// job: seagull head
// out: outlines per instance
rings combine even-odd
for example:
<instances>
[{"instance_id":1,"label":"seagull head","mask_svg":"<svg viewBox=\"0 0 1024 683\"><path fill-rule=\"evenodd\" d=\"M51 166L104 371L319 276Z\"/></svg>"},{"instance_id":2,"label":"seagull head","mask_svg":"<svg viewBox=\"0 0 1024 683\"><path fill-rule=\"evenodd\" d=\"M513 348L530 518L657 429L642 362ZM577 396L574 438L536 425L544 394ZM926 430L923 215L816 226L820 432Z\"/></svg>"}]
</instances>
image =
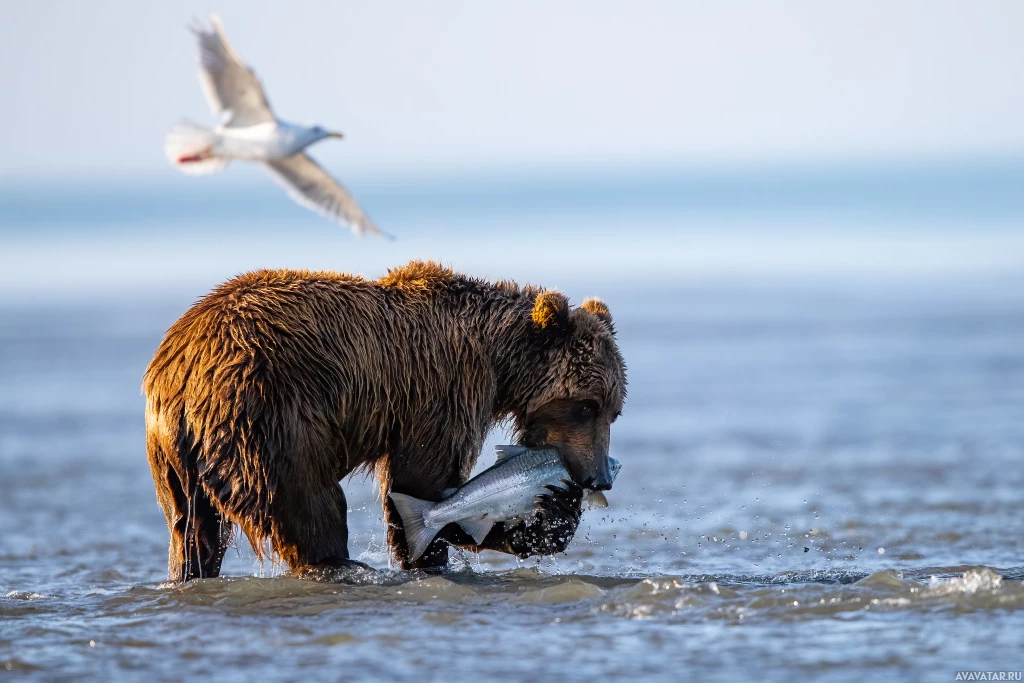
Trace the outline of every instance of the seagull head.
<instances>
[{"instance_id":1,"label":"seagull head","mask_svg":"<svg viewBox=\"0 0 1024 683\"><path fill-rule=\"evenodd\" d=\"M342 139L344 137L342 133L328 130L318 125L312 127L311 131L317 141L318 140L332 138Z\"/></svg>"}]
</instances>

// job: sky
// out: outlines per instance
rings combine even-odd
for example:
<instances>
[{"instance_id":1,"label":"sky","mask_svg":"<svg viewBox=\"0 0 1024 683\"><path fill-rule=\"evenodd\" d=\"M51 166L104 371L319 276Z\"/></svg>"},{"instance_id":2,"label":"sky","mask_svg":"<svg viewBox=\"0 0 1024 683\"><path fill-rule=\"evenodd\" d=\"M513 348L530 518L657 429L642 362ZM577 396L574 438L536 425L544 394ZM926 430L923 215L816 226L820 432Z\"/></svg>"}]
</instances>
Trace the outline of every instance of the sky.
<instances>
[{"instance_id":1,"label":"sky","mask_svg":"<svg viewBox=\"0 0 1024 683\"><path fill-rule=\"evenodd\" d=\"M478 169L642 166L654 164L702 166L1024 155L1024 2L1010 1L706 2L537 2L295 2L261 5L233 0L163 3L111 0L104 2L19 2L5 5L0 48L0 149L0 182L41 178L158 177L172 173L161 153L162 134L181 117L213 124L194 75L195 44L185 27L190 18L217 11L236 50L261 76L279 117L343 130L347 140L318 146L315 156L350 176L450 173Z\"/></svg>"}]
</instances>

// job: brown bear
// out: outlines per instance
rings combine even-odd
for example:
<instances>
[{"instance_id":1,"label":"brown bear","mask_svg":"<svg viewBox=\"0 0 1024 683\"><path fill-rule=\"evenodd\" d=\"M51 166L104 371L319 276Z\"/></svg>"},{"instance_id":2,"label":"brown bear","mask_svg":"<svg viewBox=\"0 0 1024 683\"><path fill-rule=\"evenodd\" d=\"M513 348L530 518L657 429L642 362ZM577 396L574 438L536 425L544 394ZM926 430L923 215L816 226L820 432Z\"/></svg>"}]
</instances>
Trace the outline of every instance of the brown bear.
<instances>
[{"instance_id":1,"label":"brown bear","mask_svg":"<svg viewBox=\"0 0 1024 683\"><path fill-rule=\"evenodd\" d=\"M413 261L375 281L333 272L262 270L231 279L194 305L167 332L145 374L147 450L157 495L170 531L169 574L174 581L217 576L234 525L239 525L259 555L267 544L297 574L355 565L347 551L347 502L338 482L359 467L374 471L379 479L390 546L409 569L400 519L386 494L393 491L438 501L444 489L461 485L470 475L490 427L511 420L519 443L530 446L551 445L559 451L573 480L539 499L536 519L506 528L499 524L479 546L452 524L412 567L444 567L450 543L526 555L563 551L577 526L582 488L609 488L608 454L610 425L621 411L626 392L625 367L607 306L593 298L572 310L563 294L504 281L492 284L432 263Z\"/></svg>"}]
</instances>

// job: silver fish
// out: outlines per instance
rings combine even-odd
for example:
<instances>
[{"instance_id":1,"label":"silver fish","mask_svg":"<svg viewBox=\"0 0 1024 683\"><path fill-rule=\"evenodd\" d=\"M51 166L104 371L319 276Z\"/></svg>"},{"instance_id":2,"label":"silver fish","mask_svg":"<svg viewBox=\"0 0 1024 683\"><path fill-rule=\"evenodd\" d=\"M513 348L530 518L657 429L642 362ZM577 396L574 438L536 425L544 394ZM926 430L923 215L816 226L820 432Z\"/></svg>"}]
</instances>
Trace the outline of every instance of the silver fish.
<instances>
[{"instance_id":1,"label":"silver fish","mask_svg":"<svg viewBox=\"0 0 1024 683\"><path fill-rule=\"evenodd\" d=\"M427 548L438 532L449 523L456 522L479 544L483 541L495 523L530 518L535 512L535 496L549 493L545 485L565 486L562 481L571 478L555 449L537 449L508 445L496 447L498 458L495 464L458 488L445 490L441 501L437 503L394 492L389 495L401 517L405 531L410 561L417 559ZM586 501L594 506L607 506L607 501L601 491L586 491ZM621 466L619 461L609 457L609 466L613 482Z\"/></svg>"}]
</instances>

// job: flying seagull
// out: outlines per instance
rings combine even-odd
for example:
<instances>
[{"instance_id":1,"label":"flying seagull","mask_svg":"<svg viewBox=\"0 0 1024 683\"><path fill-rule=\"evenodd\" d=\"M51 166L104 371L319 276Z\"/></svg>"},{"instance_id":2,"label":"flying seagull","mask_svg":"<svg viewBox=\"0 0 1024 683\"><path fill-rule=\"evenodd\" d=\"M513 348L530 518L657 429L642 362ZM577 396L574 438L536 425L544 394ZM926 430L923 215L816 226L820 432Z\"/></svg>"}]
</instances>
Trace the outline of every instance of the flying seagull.
<instances>
[{"instance_id":1,"label":"flying seagull","mask_svg":"<svg viewBox=\"0 0 1024 683\"><path fill-rule=\"evenodd\" d=\"M198 39L198 76L206 98L214 114L220 117L220 125L211 129L186 121L175 126L165 139L165 151L171 163L182 172L189 174L203 174L223 169L232 159L260 163L297 203L347 225L359 236L368 233L390 237L375 226L348 191L303 151L309 146L326 138L343 138L342 134L326 130L320 126L304 126L283 121L274 116L259 79L253 70L246 66L228 42L218 17L211 15L209 28L197 19L190 28Z\"/></svg>"}]
</instances>

